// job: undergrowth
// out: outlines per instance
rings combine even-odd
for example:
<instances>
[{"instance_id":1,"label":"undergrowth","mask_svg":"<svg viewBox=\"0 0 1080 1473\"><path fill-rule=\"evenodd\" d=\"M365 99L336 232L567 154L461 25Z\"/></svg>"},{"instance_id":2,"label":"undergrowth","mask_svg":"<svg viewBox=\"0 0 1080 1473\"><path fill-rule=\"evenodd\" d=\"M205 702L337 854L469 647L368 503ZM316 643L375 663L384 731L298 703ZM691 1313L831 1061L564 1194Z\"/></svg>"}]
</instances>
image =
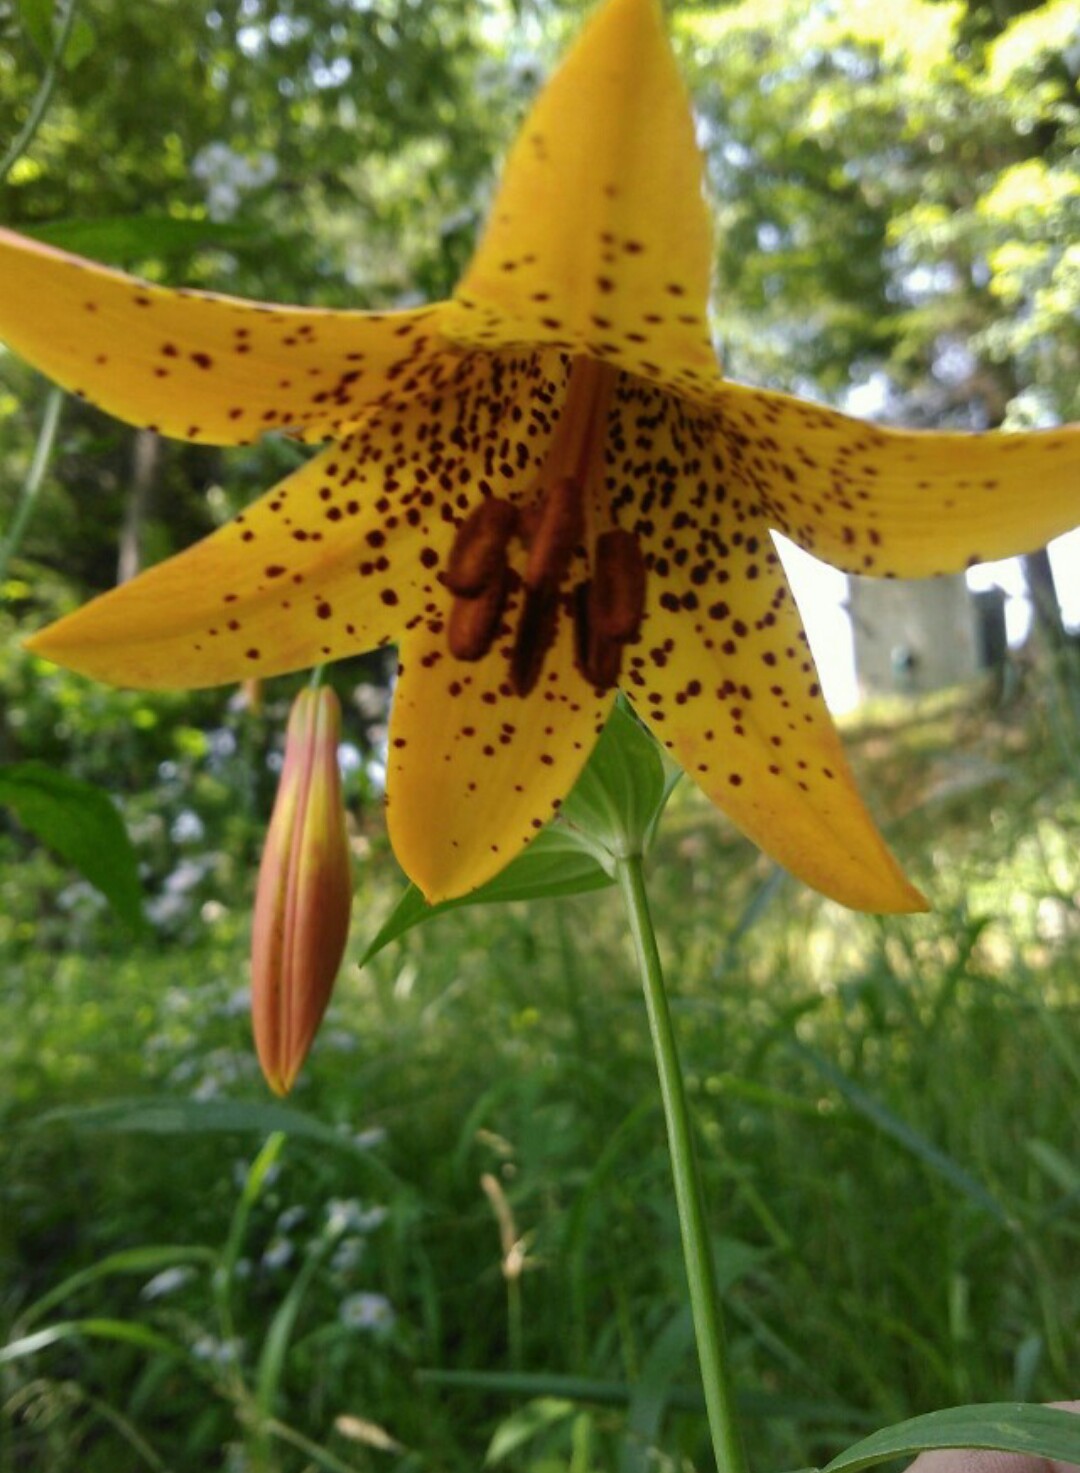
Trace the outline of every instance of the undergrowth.
<instances>
[{"instance_id":1,"label":"undergrowth","mask_svg":"<svg viewBox=\"0 0 1080 1473\"><path fill-rule=\"evenodd\" d=\"M0 931L4 1140L0 1146L0 1306L9 1340L77 1324L2 1365L1 1473L136 1468L476 1470L485 1459L514 1473L601 1473L709 1466L666 1153L644 1018L614 894L517 908L463 910L409 935L361 973L348 969L292 1105L313 1128L264 1143L274 1120L252 1059L244 1001L247 891L205 899L189 936L136 949L96 921L82 950L59 945L62 915L37 928L19 908L47 909L48 861L27 856L25 874L7 872L8 926ZM755 1466L777 1468L820 1462L873 1426L958 1401L1052 1398L1080 1384L1076 1134L1080 1055L1080 797L1032 702L1001 711L966 698L868 724L851 736L857 765L904 863L935 904L927 916L886 920L849 914L778 875L689 789L676 793L648 872L698 1122L712 1222ZM372 810L357 833L356 951L374 932L400 887Z\"/></svg>"}]
</instances>

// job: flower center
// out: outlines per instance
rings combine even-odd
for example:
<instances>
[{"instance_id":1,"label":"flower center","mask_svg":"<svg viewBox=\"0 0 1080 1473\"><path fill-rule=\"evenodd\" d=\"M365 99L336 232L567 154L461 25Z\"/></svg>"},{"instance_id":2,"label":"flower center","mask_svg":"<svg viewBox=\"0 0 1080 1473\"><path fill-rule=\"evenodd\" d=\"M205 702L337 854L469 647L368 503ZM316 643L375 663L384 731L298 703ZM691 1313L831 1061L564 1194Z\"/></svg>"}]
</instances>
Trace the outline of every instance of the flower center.
<instances>
[{"instance_id":1,"label":"flower center","mask_svg":"<svg viewBox=\"0 0 1080 1473\"><path fill-rule=\"evenodd\" d=\"M625 645L637 637L643 616L646 569L636 534L613 526L600 531L590 527L603 503L596 482L603 474L603 452L615 370L583 356L573 362L563 411L548 452L521 505L489 496L458 527L443 580L454 596L448 626L450 654L462 661L478 661L489 652L502 631L504 614L511 591L522 588L509 658L511 687L521 697L534 689L557 632L559 616L564 611L574 619L574 660L580 672L600 691L617 683ZM572 561L587 549L590 576L569 586Z\"/></svg>"}]
</instances>

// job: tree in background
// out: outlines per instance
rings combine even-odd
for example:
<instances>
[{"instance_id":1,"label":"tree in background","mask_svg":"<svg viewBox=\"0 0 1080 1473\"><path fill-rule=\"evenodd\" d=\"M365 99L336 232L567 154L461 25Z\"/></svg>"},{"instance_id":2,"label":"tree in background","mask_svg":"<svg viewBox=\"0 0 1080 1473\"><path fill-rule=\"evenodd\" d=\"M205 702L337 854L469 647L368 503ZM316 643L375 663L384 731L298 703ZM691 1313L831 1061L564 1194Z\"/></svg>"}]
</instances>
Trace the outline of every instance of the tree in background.
<instances>
[{"instance_id":1,"label":"tree in background","mask_svg":"<svg viewBox=\"0 0 1080 1473\"><path fill-rule=\"evenodd\" d=\"M681 11L681 28L697 74L695 94L706 110L721 229L716 322L734 374L840 400L860 386L884 416L911 424L968 428L1048 426L1080 417L1080 30L1069 0L1035 6L907 0L807 6L795 0L746 0L738 5ZM1036 614L1053 631L1062 628L1047 557L1041 552L1026 561Z\"/></svg>"},{"instance_id":2,"label":"tree in background","mask_svg":"<svg viewBox=\"0 0 1080 1473\"><path fill-rule=\"evenodd\" d=\"M681 4L674 16L711 163L719 243L714 327L733 375L844 402L854 387L885 417L929 425L1051 424L1080 416L1080 110L1076 87L1080 45L1070 0L1027 8L960 0L805 5L799 0L750 0L727 6ZM133 7L105 0L77 16L53 104L32 146L0 187L0 218L152 277L272 299L368 306L399 305L445 294L467 260L500 149L514 119L586 5L492 4L477 16L454 0L381 9L317 0ZM83 409L69 410L47 502L24 551L92 588L114 580L121 527L125 571L190 541L290 465L293 448L273 441L222 467L214 451L167 445L152 456L121 427ZM6 19L7 52L0 51L0 140L14 133L29 109L50 43L50 5L26 3ZM0 369L0 517L6 517L41 414L44 388L8 358ZM1056 614L1045 557L1032 569L1037 608Z\"/></svg>"}]
</instances>

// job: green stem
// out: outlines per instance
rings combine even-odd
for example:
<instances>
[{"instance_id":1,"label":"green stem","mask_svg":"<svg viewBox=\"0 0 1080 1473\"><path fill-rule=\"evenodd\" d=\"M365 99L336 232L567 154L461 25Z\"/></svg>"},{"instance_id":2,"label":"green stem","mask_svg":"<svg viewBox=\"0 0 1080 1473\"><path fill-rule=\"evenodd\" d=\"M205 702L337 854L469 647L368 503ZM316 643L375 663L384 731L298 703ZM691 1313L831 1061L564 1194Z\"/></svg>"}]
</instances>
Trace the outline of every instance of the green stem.
<instances>
[{"instance_id":1,"label":"green stem","mask_svg":"<svg viewBox=\"0 0 1080 1473\"><path fill-rule=\"evenodd\" d=\"M54 388L50 391L32 460L8 534L0 545L0 588L4 584L11 559L17 551L37 498L54 446L64 395L62 389Z\"/></svg>"},{"instance_id":2,"label":"green stem","mask_svg":"<svg viewBox=\"0 0 1080 1473\"><path fill-rule=\"evenodd\" d=\"M78 0L70 0L61 12L59 28L55 35L54 46L38 91L33 100L25 123L0 161L0 183L4 180L16 161L25 153L33 139L44 116L52 95L71 33Z\"/></svg>"},{"instance_id":3,"label":"green stem","mask_svg":"<svg viewBox=\"0 0 1080 1473\"><path fill-rule=\"evenodd\" d=\"M705 1398L718 1473L749 1473L726 1354L722 1314L706 1221L703 1196L686 1097L658 951L644 884L641 856L635 855L617 859L617 875L628 915L644 991L665 1116L679 1221Z\"/></svg>"}]
</instances>

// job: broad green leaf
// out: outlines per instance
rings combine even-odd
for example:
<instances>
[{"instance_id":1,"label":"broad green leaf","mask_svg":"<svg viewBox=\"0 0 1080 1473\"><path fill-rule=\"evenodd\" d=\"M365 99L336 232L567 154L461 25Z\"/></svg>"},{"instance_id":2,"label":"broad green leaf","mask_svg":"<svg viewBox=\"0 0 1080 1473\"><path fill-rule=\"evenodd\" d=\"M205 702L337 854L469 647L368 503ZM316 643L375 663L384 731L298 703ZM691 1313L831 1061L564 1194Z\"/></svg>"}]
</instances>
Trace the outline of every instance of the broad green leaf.
<instances>
[{"instance_id":1,"label":"broad green leaf","mask_svg":"<svg viewBox=\"0 0 1080 1473\"><path fill-rule=\"evenodd\" d=\"M587 892L608 886L613 882L592 855L585 851L574 836L557 825L541 832L523 853L489 882L466 895L430 906L416 886L410 885L361 957L359 963L362 968L387 945L414 927L450 910L478 904L552 898Z\"/></svg>"},{"instance_id":2,"label":"broad green leaf","mask_svg":"<svg viewBox=\"0 0 1080 1473\"><path fill-rule=\"evenodd\" d=\"M565 822L585 846L613 876L615 860L646 852L652 840L662 810L679 776L665 767L658 745L621 697L613 709L590 760L561 811L560 823Z\"/></svg>"},{"instance_id":3,"label":"broad green leaf","mask_svg":"<svg viewBox=\"0 0 1080 1473\"><path fill-rule=\"evenodd\" d=\"M40 226L26 227L24 233L46 244L87 256L107 264L128 266L148 258L163 258L208 248L235 249L264 238L257 227L237 222L216 222L203 219L176 219L164 216L120 216L98 219L63 220Z\"/></svg>"},{"instance_id":4,"label":"broad green leaf","mask_svg":"<svg viewBox=\"0 0 1080 1473\"><path fill-rule=\"evenodd\" d=\"M51 59L54 48L53 21L54 0L20 0L19 14L22 25L43 62L47 62Z\"/></svg>"},{"instance_id":5,"label":"broad green leaf","mask_svg":"<svg viewBox=\"0 0 1080 1473\"><path fill-rule=\"evenodd\" d=\"M1051 1407L1018 1403L993 1403L955 1407L917 1417L875 1432L829 1462L823 1473L851 1473L894 1458L910 1458L924 1451L945 1448L969 1448L999 1450L1080 1465L1080 1415Z\"/></svg>"},{"instance_id":6,"label":"broad green leaf","mask_svg":"<svg viewBox=\"0 0 1080 1473\"><path fill-rule=\"evenodd\" d=\"M143 930L142 899L135 854L120 816L107 795L95 786L35 761L0 766L0 803L9 806L24 827L78 870L108 901L115 912L133 931Z\"/></svg>"},{"instance_id":7,"label":"broad green leaf","mask_svg":"<svg viewBox=\"0 0 1080 1473\"><path fill-rule=\"evenodd\" d=\"M95 49L97 42L96 34L93 27L82 13L75 17L61 60L64 67L70 71L76 69Z\"/></svg>"}]
</instances>

